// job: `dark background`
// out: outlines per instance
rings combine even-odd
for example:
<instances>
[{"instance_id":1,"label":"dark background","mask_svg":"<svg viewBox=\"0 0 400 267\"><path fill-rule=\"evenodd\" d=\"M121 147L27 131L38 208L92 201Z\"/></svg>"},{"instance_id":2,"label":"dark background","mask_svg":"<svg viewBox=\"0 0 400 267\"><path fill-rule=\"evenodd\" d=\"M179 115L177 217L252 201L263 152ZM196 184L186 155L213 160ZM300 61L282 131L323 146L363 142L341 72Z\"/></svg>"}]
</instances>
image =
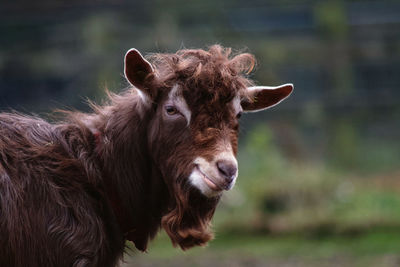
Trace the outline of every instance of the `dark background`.
<instances>
[{"instance_id":1,"label":"dark background","mask_svg":"<svg viewBox=\"0 0 400 267\"><path fill-rule=\"evenodd\" d=\"M275 85L292 82L296 89L288 100L268 111L243 116L239 157L240 173L237 187L225 196L215 219L217 238L208 249L196 250L187 256L169 249L170 245L164 236L154 243L154 250L144 257L136 255L136 264L166 264L163 259L169 259L170 266L186 265L191 257L193 265L228 264L247 266L325 266L348 265L395 266L399 263L400 207L400 1L282 1L240 0L165 1L158 0L138 1L1 1L0 6L0 109L6 111L15 110L44 116L57 107L89 111L86 98L101 102L105 88L117 92L128 86L123 77L123 56L129 48L135 47L143 53L174 52L181 48L204 48L215 43L253 53L259 62L252 77L260 85ZM247 247L247 257L237 253Z\"/></svg>"}]
</instances>

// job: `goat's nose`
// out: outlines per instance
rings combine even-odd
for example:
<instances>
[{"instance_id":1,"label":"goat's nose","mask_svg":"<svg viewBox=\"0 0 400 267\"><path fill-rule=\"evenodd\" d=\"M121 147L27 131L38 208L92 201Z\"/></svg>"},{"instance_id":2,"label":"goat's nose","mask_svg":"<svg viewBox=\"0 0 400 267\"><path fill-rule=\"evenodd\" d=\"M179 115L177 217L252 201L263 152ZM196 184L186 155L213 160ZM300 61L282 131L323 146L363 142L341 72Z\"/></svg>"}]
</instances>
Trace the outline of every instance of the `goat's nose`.
<instances>
[{"instance_id":1,"label":"goat's nose","mask_svg":"<svg viewBox=\"0 0 400 267\"><path fill-rule=\"evenodd\" d=\"M227 183L231 183L234 179L237 172L237 166L235 162L224 160L218 160L216 164L218 168L219 172L223 178L224 178Z\"/></svg>"}]
</instances>

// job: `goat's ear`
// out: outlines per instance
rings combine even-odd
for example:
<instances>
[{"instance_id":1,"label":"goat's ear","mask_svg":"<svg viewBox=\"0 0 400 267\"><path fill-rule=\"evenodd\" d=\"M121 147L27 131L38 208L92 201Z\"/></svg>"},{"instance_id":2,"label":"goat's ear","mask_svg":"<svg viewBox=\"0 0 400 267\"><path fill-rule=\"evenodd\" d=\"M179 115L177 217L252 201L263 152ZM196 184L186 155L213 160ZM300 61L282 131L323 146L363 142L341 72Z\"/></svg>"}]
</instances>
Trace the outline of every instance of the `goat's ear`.
<instances>
[{"instance_id":1,"label":"goat's ear","mask_svg":"<svg viewBox=\"0 0 400 267\"><path fill-rule=\"evenodd\" d=\"M128 50L125 56L124 65L124 73L127 80L134 86L140 89L143 89L145 80L148 75L154 72L153 68L149 62L145 59L137 49L131 48L133 49Z\"/></svg>"},{"instance_id":2,"label":"goat's ear","mask_svg":"<svg viewBox=\"0 0 400 267\"><path fill-rule=\"evenodd\" d=\"M274 106L278 104L289 96L292 92L294 87L293 84L284 84L279 86L274 87L260 86L251 87L247 88L249 97L249 99L242 100L241 104L242 108L245 112L255 112L263 110Z\"/></svg>"}]
</instances>

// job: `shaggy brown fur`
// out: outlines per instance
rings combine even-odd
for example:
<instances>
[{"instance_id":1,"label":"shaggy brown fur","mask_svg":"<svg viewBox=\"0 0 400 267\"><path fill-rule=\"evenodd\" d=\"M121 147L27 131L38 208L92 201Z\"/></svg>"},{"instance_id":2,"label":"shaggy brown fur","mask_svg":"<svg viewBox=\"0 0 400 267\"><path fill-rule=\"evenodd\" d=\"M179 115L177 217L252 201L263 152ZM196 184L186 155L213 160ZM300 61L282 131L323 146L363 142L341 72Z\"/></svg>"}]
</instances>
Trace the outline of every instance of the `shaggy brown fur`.
<instances>
[{"instance_id":1,"label":"shaggy brown fur","mask_svg":"<svg viewBox=\"0 0 400 267\"><path fill-rule=\"evenodd\" d=\"M95 106L92 114L70 113L63 122L51 124L39 118L13 114L0 114L0 266L114 266L123 254L125 240L131 240L140 251L146 250L148 241L152 239L160 228L164 228L174 244L184 249L204 244L211 239L210 221L220 197L207 198L187 182L187 178L193 168L193 157L200 155L205 158L211 158L221 140L231 143L235 154L237 149L238 121L235 112L226 105L238 94L247 99L246 88L252 83L241 74L254 68L254 57L248 54L241 54L232 58L229 49L213 46L208 50L182 50L174 54L157 54L149 57L155 71L142 74L141 89L148 97L150 103L144 103L136 88L132 88L119 95L111 95L107 105ZM181 86L184 97L193 114L190 125L186 128L186 122L179 119L171 123L165 120L163 105L171 88L175 84Z\"/></svg>"}]
</instances>

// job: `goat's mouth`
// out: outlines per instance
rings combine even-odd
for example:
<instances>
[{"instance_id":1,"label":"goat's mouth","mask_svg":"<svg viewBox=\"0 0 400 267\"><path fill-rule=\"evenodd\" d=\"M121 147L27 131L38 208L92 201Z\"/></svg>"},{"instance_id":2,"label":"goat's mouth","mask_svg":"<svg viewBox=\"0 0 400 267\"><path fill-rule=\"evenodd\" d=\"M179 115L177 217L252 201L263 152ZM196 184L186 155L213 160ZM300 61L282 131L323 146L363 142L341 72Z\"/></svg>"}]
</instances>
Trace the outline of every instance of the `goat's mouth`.
<instances>
[{"instance_id":1,"label":"goat's mouth","mask_svg":"<svg viewBox=\"0 0 400 267\"><path fill-rule=\"evenodd\" d=\"M201 174L201 176L206 184L211 190L219 192L219 191L223 191L224 189L209 177L203 172L201 170L197 164L196 167L197 171Z\"/></svg>"}]
</instances>

